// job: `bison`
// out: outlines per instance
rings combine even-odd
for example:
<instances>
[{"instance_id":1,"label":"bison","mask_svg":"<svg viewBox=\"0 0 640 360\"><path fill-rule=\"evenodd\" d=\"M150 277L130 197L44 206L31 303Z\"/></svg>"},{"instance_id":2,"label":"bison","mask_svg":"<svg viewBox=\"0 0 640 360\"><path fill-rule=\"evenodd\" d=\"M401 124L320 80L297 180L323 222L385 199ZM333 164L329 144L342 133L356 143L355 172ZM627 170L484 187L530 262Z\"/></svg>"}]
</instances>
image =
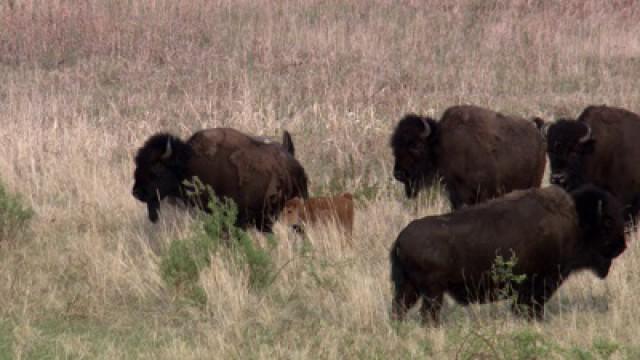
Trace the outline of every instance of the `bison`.
<instances>
[{"instance_id":1,"label":"bison","mask_svg":"<svg viewBox=\"0 0 640 360\"><path fill-rule=\"evenodd\" d=\"M330 197L312 197L305 200L298 197L288 200L285 205L282 218L283 223L300 230L305 223L329 223L334 222L344 230L346 237L351 238L354 219L354 207L352 194L348 193L343 193L339 195Z\"/></svg>"},{"instance_id":2,"label":"bison","mask_svg":"<svg viewBox=\"0 0 640 360\"><path fill-rule=\"evenodd\" d=\"M640 145L637 141L640 137L640 116L632 112L619 108L604 106L590 106L585 108L576 120L563 118L542 127L543 134L546 138L551 170L550 182L570 190L584 183L592 183L607 190L619 198L626 208L625 218L637 215L640 190Z\"/></svg>"},{"instance_id":3,"label":"bison","mask_svg":"<svg viewBox=\"0 0 640 360\"><path fill-rule=\"evenodd\" d=\"M464 304L496 301L505 290L514 289L518 294L513 308L516 313L532 318L543 318L544 305L569 275L579 270L592 270L600 279L607 276L613 260L626 249L622 204L613 195L591 185L586 185L569 193L557 186L550 187L515 191L502 197L445 215L425 217L412 222L401 231L390 251L391 277L395 289L392 306L392 317L402 319L409 308L422 298L421 314L424 322L438 322L444 293L448 293L458 302ZM510 284L490 276L498 255L508 260L513 254L517 260L512 269L513 275L525 275L523 282Z\"/></svg>"},{"instance_id":4,"label":"bison","mask_svg":"<svg viewBox=\"0 0 640 360\"><path fill-rule=\"evenodd\" d=\"M447 109L438 123L432 118L411 114L404 115L396 127L391 138L391 145L395 159L394 170L394 177L404 184L407 197L414 198L421 189L440 177L445 185L451 205L454 210L464 205L471 205L517 189L539 187L542 179L546 163L544 140L537 130L535 125L543 120L536 118L532 122L518 117L508 116L480 107L469 105L465 106L454 106Z\"/></svg>"},{"instance_id":5,"label":"bison","mask_svg":"<svg viewBox=\"0 0 640 360\"><path fill-rule=\"evenodd\" d=\"M248 225L253 225L264 231L270 231L273 222L282 209L286 201L295 197L308 198L307 177L304 169L293 155L293 143L289 134L285 131L282 144L269 142L251 137L231 128L216 128L197 131L186 142L171 134L161 133L151 136L138 151L135 160L136 168L134 174L135 182L132 193L135 198L147 204L149 220L153 222L157 222L160 200L166 197L183 200L190 205L197 205L205 208L209 201L210 191L201 191L194 196L192 184L198 182L209 187L219 199L229 198L237 205L238 211L236 225L244 228Z\"/></svg>"}]
</instances>

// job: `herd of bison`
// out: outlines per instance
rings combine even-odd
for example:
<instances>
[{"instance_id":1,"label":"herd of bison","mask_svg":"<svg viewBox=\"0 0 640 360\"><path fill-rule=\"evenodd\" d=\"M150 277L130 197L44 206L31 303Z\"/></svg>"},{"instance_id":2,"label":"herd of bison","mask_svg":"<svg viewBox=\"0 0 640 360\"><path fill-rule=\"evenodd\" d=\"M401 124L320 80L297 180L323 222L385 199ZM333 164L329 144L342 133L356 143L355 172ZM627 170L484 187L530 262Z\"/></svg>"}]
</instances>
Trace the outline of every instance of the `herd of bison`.
<instances>
[{"instance_id":1,"label":"herd of bison","mask_svg":"<svg viewBox=\"0 0 640 360\"><path fill-rule=\"evenodd\" d=\"M605 106L589 106L575 119L563 118L548 122L506 115L476 106L466 105L447 108L440 120L409 113L399 121L389 138L395 162L392 176L403 184L407 198L412 198L435 181L443 181L451 204L451 213L414 220L401 231L390 250L391 280L393 284L392 317L399 320L421 299L420 315L426 323L438 323L444 293L463 304L494 301L507 289L513 293L513 312L530 319L543 317L545 303L572 272L586 269L605 279L613 260L626 249L625 229L632 225L640 206L640 116L624 109ZM301 232L305 222L335 221L350 239L353 222L353 200L350 194L319 198L309 198L307 174L297 158L290 134L285 131L281 143L257 136L249 136L230 128L216 128L197 131L186 141L165 132L150 137L138 151L135 160L133 196L147 205L149 220L158 221L161 200L167 198L206 208L211 196L233 200L238 209L236 226L269 232L277 219ZM525 276L515 283L492 275L496 257L516 259L512 273ZM550 186L540 188L548 156L550 163ZM196 184L204 185L210 191L197 191Z\"/></svg>"}]
</instances>

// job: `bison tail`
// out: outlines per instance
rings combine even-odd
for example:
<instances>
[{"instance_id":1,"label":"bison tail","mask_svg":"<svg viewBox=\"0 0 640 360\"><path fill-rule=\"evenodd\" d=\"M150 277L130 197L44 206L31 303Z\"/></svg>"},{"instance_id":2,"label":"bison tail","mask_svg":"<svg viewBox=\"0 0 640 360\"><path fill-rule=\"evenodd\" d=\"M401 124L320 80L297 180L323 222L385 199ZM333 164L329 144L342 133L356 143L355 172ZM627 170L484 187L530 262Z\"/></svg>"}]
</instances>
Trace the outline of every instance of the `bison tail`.
<instances>
[{"instance_id":1,"label":"bison tail","mask_svg":"<svg viewBox=\"0 0 640 360\"><path fill-rule=\"evenodd\" d=\"M283 134L283 138L282 143L287 152L292 156L295 157L295 149L292 138L289 132L285 130Z\"/></svg>"}]
</instances>

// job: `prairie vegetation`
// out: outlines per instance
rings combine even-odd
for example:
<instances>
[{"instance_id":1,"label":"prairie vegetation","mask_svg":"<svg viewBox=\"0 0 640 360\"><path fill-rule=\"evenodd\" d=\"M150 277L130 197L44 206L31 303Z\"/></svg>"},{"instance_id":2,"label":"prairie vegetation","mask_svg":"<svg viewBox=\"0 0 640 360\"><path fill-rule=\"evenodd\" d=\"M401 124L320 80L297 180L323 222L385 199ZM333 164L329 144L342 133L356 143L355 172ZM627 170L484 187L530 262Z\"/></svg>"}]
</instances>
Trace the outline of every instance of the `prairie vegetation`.
<instances>
[{"instance_id":1,"label":"prairie vegetation","mask_svg":"<svg viewBox=\"0 0 640 360\"><path fill-rule=\"evenodd\" d=\"M0 358L333 358L598 359L640 358L639 326L640 264L635 234L630 234L628 250L616 261L606 282L584 273L569 280L547 306L548 320L531 324L512 316L504 303L464 308L447 300L441 328L422 328L416 315L403 324L391 323L388 249L398 233L412 218L449 211L447 201L436 191L423 195L418 202L406 201L399 183L392 181L392 159L387 140L393 126L402 114L409 111L438 115L451 104L472 103L523 116L575 116L587 105L604 103L640 111L640 2L624 0L600 1L453 0L449 1L311 1L160 0L66 1L5 0L0 5L0 175L7 191L0 191ZM280 137L284 128L293 134L297 155L309 174L312 194L352 191L358 200L352 247L347 245L339 230L329 227L311 228L303 239L278 226L273 237L239 232L240 248L213 252L211 258L199 260L186 288L167 268L173 242L184 241L183 252L206 243L206 225L215 220L164 205L158 225L148 223L145 207L131 197L133 154L148 136L163 129L186 137L199 128L230 126L249 133Z\"/></svg>"}]
</instances>

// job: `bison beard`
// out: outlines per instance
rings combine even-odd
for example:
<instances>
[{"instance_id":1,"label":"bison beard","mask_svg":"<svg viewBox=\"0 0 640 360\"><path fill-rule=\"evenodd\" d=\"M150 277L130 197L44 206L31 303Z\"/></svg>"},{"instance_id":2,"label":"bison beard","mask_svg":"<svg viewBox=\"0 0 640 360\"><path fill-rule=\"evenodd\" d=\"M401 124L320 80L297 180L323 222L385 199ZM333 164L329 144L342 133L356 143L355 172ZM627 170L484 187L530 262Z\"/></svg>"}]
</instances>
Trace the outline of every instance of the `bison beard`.
<instances>
[{"instance_id":1,"label":"bison beard","mask_svg":"<svg viewBox=\"0 0 640 360\"><path fill-rule=\"evenodd\" d=\"M424 322L438 322L444 293L448 293L461 304L490 302L497 299L497 294L505 289L503 283L494 283L490 274L497 255L508 258L513 254L518 258L512 273L526 276L523 282L509 285L518 292L513 311L531 318L541 318L547 301L571 273L585 269L592 270L600 279L607 276L613 259L625 251L624 226L622 207L614 196L590 186L584 186L569 194L555 185L547 188L515 191L505 196L446 215L426 217L412 222L400 233L390 252L391 278L394 289L392 316L396 319L402 319L409 308L422 299L421 314Z\"/></svg>"},{"instance_id":2,"label":"bison beard","mask_svg":"<svg viewBox=\"0 0 640 360\"><path fill-rule=\"evenodd\" d=\"M148 217L151 222L155 223L158 221L159 217L158 212L159 214L159 201L157 200L148 200L147 203Z\"/></svg>"}]
</instances>

